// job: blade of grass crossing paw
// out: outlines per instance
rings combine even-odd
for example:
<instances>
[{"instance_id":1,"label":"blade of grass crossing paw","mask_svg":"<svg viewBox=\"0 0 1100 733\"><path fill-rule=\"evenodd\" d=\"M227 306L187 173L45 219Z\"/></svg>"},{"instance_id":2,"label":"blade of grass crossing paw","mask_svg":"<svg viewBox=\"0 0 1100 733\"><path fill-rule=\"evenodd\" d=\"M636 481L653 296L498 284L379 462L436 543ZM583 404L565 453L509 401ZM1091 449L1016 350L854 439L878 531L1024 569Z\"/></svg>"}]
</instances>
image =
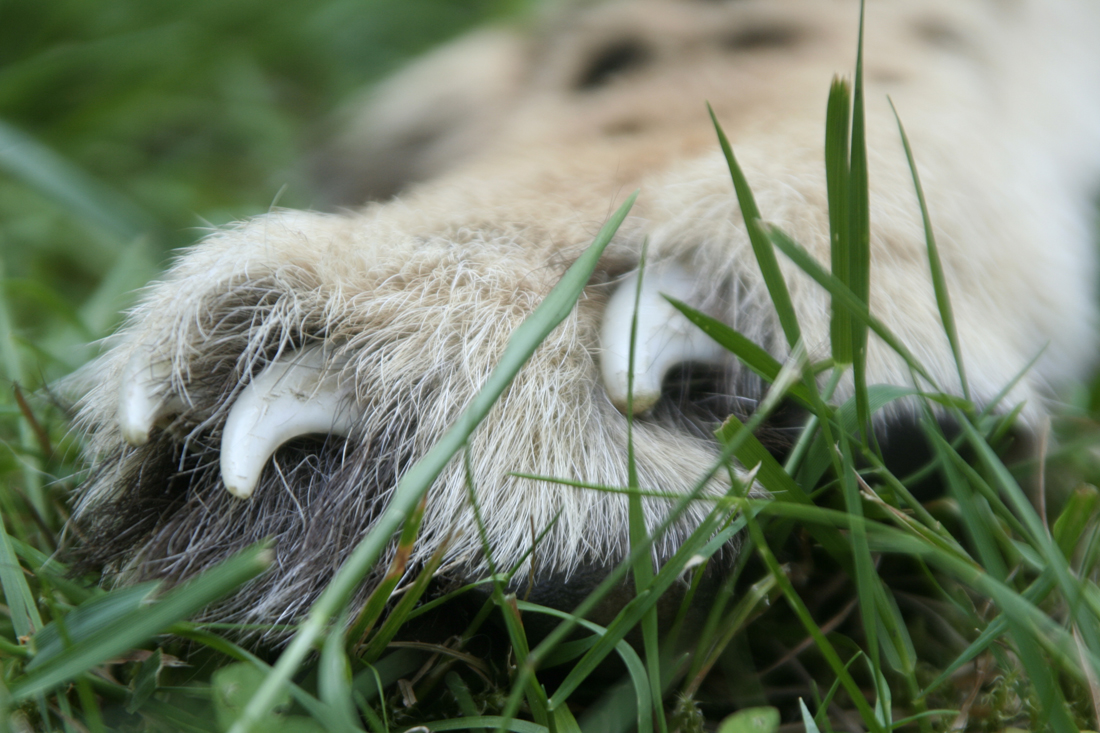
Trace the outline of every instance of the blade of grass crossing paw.
<instances>
[{"instance_id":1,"label":"blade of grass crossing paw","mask_svg":"<svg viewBox=\"0 0 1100 733\"><path fill-rule=\"evenodd\" d=\"M632 549L648 544L649 538L638 480L633 438L634 410L633 401L634 376L639 304L644 280L648 241L643 244L639 263L632 317L628 363L627 428L628 474L628 516L630 545ZM644 649L652 700L658 701L662 700L657 609L654 605L646 613L641 622ZM632 568L636 595L640 595L646 591L652 582L654 572L652 554L635 554ZM667 729L664 716L658 708L654 711L658 724L658 730L664 733Z\"/></svg>"},{"instance_id":2,"label":"blade of grass crossing paw","mask_svg":"<svg viewBox=\"0 0 1100 733\"><path fill-rule=\"evenodd\" d=\"M668 296L664 296L667 301L717 343L738 357L747 367L770 383L776 379L782 367L781 363L773 357L765 350L729 326L694 309L682 302ZM789 389L789 395L807 407L813 408L813 397L803 384L793 384Z\"/></svg>"},{"instance_id":3,"label":"blade of grass crossing paw","mask_svg":"<svg viewBox=\"0 0 1100 733\"><path fill-rule=\"evenodd\" d=\"M551 709L564 702L588 674L579 672L589 662L593 668L629 630L670 585L678 579L689 561L697 555L708 557L719 550L745 522L741 517L719 532L732 510L739 507L747 487L753 480L749 475L743 487L735 476L728 496L720 500L704 520L657 573L646 595L634 598L608 627L608 632L563 681L550 700ZM691 501L696 499L715 473L727 464L741 446L763 422L803 372L805 365L805 352L799 344L773 387L743 429L732 435L722 447L721 455L712 467L702 475L690 493L682 497L677 505L641 547L633 548L625 563L632 563L640 554L647 557L654 537L659 537ZM625 573L625 564L621 563L574 612L582 618L607 591L618 583ZM541 658L570 631L571 625L562 624L543 641L535 651L536 658Z\"/></svg>"},{"instance_id":4,"label":"blade of grass crossing paw","mask_svg":"<svg viewBox=\"0 0 1100 733\"><path fill-rule=\"evenodd\" d=\"M270 675L252 698L230 733L249 733L275 701L279 692L309 653L331 619L345 604L427 490L484 418L526 361L550 332L569 315L595 268L600 256L627 215L636 198L635 192L612 216L600 231L592 245L579 257L537 308L514 332L498 364L481 390L453 426L400 480L389 504L371 532L355 547L299 628Z\"/></svg>"},{"instance_id":5,"label":"blade of grass crossing paw","mask_svg":"<svg viewBox=\"0 0 1100 733\"><path fill-rule=\"evenodd\" d=\"M774 250L774 244L762 222L761 215L747 180L734 154L731 146L712 109L708 103L708 110L729 169L753 252L792 355L802 344L800 325ZM807 364L803 370L803 380L811 398L811 412L821 415L825 414L826 408L818 393L817 386L813 372ZM828 425L823 423L821 428L831 444L832 438Z\"/></svg>"},{"instance_id":6,"label":"blade of grass crossing paw","mask_svg":"<svg viewBox=\"0 0 1100 733\"><path fill-rule=\"evenodd\" d=\"M742 441L765 420L806 367L805 353L799 344L773 386L746 425L746 430L735 436L722 449L716 461L700 476L691 490L681 498L641 547L632 548L629 556L615 567L575 610L576 617L584 618L612 588L622 582L635 559L651 552L653 537L660 537L671 526L690 503L697 500L714 476L727 465ZM740 493L723 499L658 572L645 597L636 598L628 604L609 627L609 631L585 657L598 661L611 649L604 644L618 642L658 598L662 592L678 578L689 561L697 554L706 555L716 553L744 523L740 519L725 530L716 532L739 501ZM519 670L522 676L533 677L534 667L550 653L575 627L575 621L567 620L554 629L532 652L530 665ZM564 703L584 678L576 672L587 660L582 660L559 686L550 701L551 709ZM506 716L512 716L518 709L519 697L514 690L505 709ZM617 626L621 635L609 639ZM739 492L744 488L736 485L730 491Z\"/></svg>"},{"instance_id":7,"label":"blade of grass crossing paw","mask_svg":"<svg viewBox=\"0 0 1100 733\"><path fill-rule=\"evenodd\" d=\"M932 279L937 305L947 338L954 357L959 375L962 392L967 402L971 399L954 317L941 259L939 254L927 205L910 142L892 99L890 101L891 108L894 113L911 172L921 212Z\"/></svg>"},{"instance_id":8,"label":"blade of grass crossing paw","mask_svg":"<svg viewBox=\"0 0 1100 733\"><path fill-rule=\"evenodd\" d=\"M708 103L708 111L719 139L720 145L729 168L742 215L753 251L788 344L792 348L801 340L801 333L796 314L773 248L761 225L761 216L750 187L734 154L730 143L717 119L713 110Z\"/></svg>"}]
</instances>

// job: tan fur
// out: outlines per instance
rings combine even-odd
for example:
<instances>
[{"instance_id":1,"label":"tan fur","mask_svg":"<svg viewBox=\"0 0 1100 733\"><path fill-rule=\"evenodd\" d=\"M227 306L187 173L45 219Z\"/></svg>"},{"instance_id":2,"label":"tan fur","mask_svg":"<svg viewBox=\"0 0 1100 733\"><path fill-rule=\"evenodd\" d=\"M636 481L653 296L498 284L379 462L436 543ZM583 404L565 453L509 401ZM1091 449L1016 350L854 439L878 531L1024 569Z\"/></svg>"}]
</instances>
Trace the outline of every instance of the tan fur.
<instances>
[{"instance_id":1,"label":"tan fur","mask_svg":"<svg viewBox=\"0 0 1100 733\"><path fill-rule=\"evenodd\" d=\"M638 203L573 315L542 346L471 442L476 487L498 566L518 562L536 531L561 516L537 553L539 573L566 579L577 568L617 561L627 545L624 498L509 476L518 471L615 486L626 484L625 418L611 405L599 380L599 331L603 304L648 238L653 271L674 258L698 275L698 304L783 358L785 351L703 103L710 100L744 167L763 214L828 263L823 155L824 113L830 78L853 68L859 5L848 0L638 1L609 3L564 14L531 37L498 32L445 49L382 87L334 155L342 161L332 196L348 195L349 172L360 166L375 192L429 177L394 200L342 215L280 211L210 235L150 288L109 351L91 367L82 415L99 468L78 499L78 521L118 535L118 509L157 492L174 497L171 515L138 528L100 556L125 578L186 576L247 542L273 533L281 540L277 570L218 613L243 620L288 620L305 608L383 505L399 471L434 443L485 381L506 341L626 195L640 188ZM1090 194L1100 167L1100 10L1088 0L870 0L865 31L872 216L872 311L908 346L945 390L959 391L958 377L932 293L919 209L887 94L892 97L911 137L948 276L972 395L987 404L1041 352L1004 404L1026 403L1023 419L1032 426L1049 410L1052 388L1083 376L1092 363L1097 322ZM230 498L216 478L217 439L234 394L277 352L324 339L350 358L342 376L364 412L363 422L326 474L302 464L269 473L251 500ZM121 442L114 411L123 367L137 349L172 361L169 389L189 406L147 446L132 449ZM457 578L485 570L460 463L455 462L433 487L414 561L422 562L450 535L446 564ZM716 453L713 443L660 420L641 421L635 434L643 487L684 492ZM788 262L782 263L812 356L828 354L828 297ZM593 89L574 89L592 55L621 39L639 39L650 61ZM371 173L372 160L430 113L445 127ZM870 382L911 383L908 367L875 339L869 351ZM682 519L656 552L666 558L702 516L703 506ZM655 500L648 507L652 524L665 506ZM477 69L489 69L493 80L482 86Z\"/></svg>"}]
</instances>

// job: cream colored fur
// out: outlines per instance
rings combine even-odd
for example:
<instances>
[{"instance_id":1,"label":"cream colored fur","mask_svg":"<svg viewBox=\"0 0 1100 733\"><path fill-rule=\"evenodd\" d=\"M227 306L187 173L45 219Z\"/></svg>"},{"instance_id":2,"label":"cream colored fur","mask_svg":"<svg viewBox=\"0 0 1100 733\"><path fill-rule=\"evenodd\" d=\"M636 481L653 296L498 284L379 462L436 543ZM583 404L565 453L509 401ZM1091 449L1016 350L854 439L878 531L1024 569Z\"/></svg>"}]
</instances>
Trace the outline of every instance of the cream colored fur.
<instances>
[{"instance_id":1,"label":"cream colored fur","mask_svg":"<svg viewBox=\"0 0 1100 733\"><path fill-rule=\"evenodd\" d=\"M382 87L331 157L343 160L334 195L346 194L357 166L380 192L423 178L393 200L339 215L281 210L211 234L150 287L111 347L86 373L90 387L80 413L99 465L78 499L77 521L117 534L117 510L154 491L180 496L171 517L134 532L125 548L99 555L125 578L185 577L236 548L273 532L280 541L275 571L217 613L242 620L288 620L304 610L385 501L398 471L433 445L483 383L513 329L530 313L615 207L636 188L638 204L574 312L546 341L472 439L476 488L498 566L511 566L529 549L532 535L560 517L536 553L538 573L565 579L577 568L620 560L628 541L624 498L510 476L518 471L621 487L626 483L625 419L608 400L598 373L602 305L648 238L652 273L666 260L678 260L698 276L697 303L783 358L785 350L703 102L712 103L753 186L761 210L825 263L829 262L823 155L825 104L831 77L854 68L859 4L850 0L636 1L574 9L527 35L495 30L440 51ZM1054 388L1085 376L1093 362L1097 326L1092 196L1100 167L1100 7L1089 0L869 0L866 27L866 69L872 217L872 311L908 346L943 387L958 392L958 376L932 294L919 207L887 94L891 96L911 137L945 265L972 393L980 404L990 401L1040 353L1004 404L1026 403L1024 421L1035 426L1050 409ZM273 469L248 501L229 497L216 477L218 435L235 394L276 353L324 340L350 359L342 374L365 417L329 470L311 473L307 462ZM433 487L414 561L421 562L450 537L446 564L457 578L473 577L485 568L459 461ZM187 406L139 449L123 444L114 414L124 366L139 351L172 364L164 389ZM684 492L716 453L712 442L659 421L641 421L635 433L642 486ZM828 354L827 294L782 260L811 356ZM593 55L626 38L644 46L648 61L590 89L575 89ZM911 383L909 369L873 336L869 356L870 382ZM660 541L657 556L667 557L706 511L699 506ZM388 153L421 123L432 123L400 160ZM654 524L665 504L647 505Z\"/></svg>"}]
</instances>

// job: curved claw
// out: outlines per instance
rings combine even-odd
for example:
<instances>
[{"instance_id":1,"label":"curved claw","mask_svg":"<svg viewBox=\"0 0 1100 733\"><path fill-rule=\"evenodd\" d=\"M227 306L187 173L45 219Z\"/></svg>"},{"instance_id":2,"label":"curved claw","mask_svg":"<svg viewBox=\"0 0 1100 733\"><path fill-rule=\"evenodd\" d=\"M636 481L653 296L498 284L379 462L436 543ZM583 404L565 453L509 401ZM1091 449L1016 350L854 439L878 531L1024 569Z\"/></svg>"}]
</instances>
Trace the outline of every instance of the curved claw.
<instances>
[{"instance_id":1,"label":"curved claw","mask_svg":"<svg viewBox=\"0 0 1100 733\"><path fill-rule=\"evenodd\" d=\"M144 445L148 440L153 427L184 409L183 401L173 395L165 396L162 391L171 374L171 363L165 359L154 363L147 352L139 350L129 360L123 372L117 414L120 430L125 441L134 446Z\"/></svg>"},{"instance_id":2,"label":"curved claw","mask_svg":"<svg viewBox=\"0 0 1100 733\"><path fill-rule=\"evenodd\" d=\"M637 304L637 326L634 361L633 406L636 414L642 414L654 406L660 398L663 379L674 366L688 362L724 364L728 357L728 353L671 305L661 294L666 294L679 300L690 298L694 288L692 276L679 265L668 263L645 273ZM627 407L631 325L634 313L638 274L633 273L623 281L608 302L601 327L601 368L604 384L612 401L625 414Z\"/></svg>"},{"instance_id":3,"label":"curved claw","mask_svg":"<svg viewBox=\"0 0 1100 733\"><path fill-rule=\"evenodd\" d=\"M283 443L301 435L321 433L348 436L358 419L338 381L340 369L327 359L321 346L281 355L270 364L241 391L229 412L222 436L220 463L223 482L228 491L239 498L248 498L253 491L268 460Z\"/></svg>"}]
</instances>

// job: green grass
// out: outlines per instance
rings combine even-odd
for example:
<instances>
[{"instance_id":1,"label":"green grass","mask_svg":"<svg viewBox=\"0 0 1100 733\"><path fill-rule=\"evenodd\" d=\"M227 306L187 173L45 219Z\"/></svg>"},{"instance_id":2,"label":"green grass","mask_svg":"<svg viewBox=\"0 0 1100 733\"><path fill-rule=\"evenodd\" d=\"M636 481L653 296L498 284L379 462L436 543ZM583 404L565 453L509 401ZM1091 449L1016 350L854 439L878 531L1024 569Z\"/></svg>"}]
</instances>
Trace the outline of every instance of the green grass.
<instances>
[{"instance_id":1,"label":"green grass","mask_svg":"<svg viewBox=\"0 0 1100 733\"><path fill-rule=\"evenodd\" d=\"M866 383L859 377L868 331L895 347L917 375L926 373L868 308L869 237L860 80L834 83L825 127L833 254L828 271L783 232L764 224L731 147L715 121L752 243L793 353L784 366L731 329L676 303L690 318L775 386L748 421L730 418L717 432L721 455L676 507L698 500L710 475L728 473L733 487L673 558L660 568L650 565L651 541L634 516L630 554L572 615L540 607L506 593L511 568L497 568L467 626L446 645L418 644L400 632L449 599L421 603L431 568L387 612L382 611L404 570L399 551L391 577L355 620L347 604L357 578L396 532L407 549L416 539L423 493L546 333L570 310L616 221L515 336L491 382L460 423L404 477L378 530L363 540L282 655L238 647L230 630L186 621L197 609L263 571L268 553L256 547L180 588L159 595L153 585L104 592L92 577L72 577L54 552L62 541L66 494L80 480L79 440L47 385L93 353L82 344L108 334L131 291L155 273L169 248L197 240L194 227L263 212L270 204L309 205L309 194L291 173L311 144L311 123L364 81L376 78L408 55L484 17L514 9L519 2L376 2L369 12L352 2L193 2L185 15L167 2L11 3L0 33L0 367L15 388L0 395L0 582L5 602L0 619L0 724L17 730L384 731L422 724L431 729L698 731L741 708L720 730L772 732L780 720L815 730L1096 729L1100 698L1100 550L1096 407L1100 390L1085 391L1055 429L1060 441L1043 464L1006 468L995 451L1010 441L1011 405L985 412L962 397ZM891 476L863 425L894 400L918 398L945 496L925 505L912 496L913 477ZM794 261L829 292L833 301L832 359L808 362L774 250ZM787 398L811 411L811 427L781 466L752 433ZM960 353L935 241L925 212L929 264L941 318L956 356ZM604 628L583 619L603 595L622 582L632 582L637 596ZM707 560L737 533L745 548L718 588L708 587ZM670 628L657 630L657 600L684 577L692 582ZM736 458L775 499L750 499L730 466ZM512 651L478 657L478 641L496 627ZM830 392L849 369L856 373L856 397L838 405ZM528 640L525 629L537 614L561 621L545 638ZM934 416L945 411L960 424L960 436L944 436ZM1038 509L1028 494L1040 469L1048 479ZM627 492L635 509L643 492L633 480L628 486L589 489ZM608 679L609 657L620 660L621 680ZM640 645L626 641L640 627Z\"/></svg>"}]
</instances>

